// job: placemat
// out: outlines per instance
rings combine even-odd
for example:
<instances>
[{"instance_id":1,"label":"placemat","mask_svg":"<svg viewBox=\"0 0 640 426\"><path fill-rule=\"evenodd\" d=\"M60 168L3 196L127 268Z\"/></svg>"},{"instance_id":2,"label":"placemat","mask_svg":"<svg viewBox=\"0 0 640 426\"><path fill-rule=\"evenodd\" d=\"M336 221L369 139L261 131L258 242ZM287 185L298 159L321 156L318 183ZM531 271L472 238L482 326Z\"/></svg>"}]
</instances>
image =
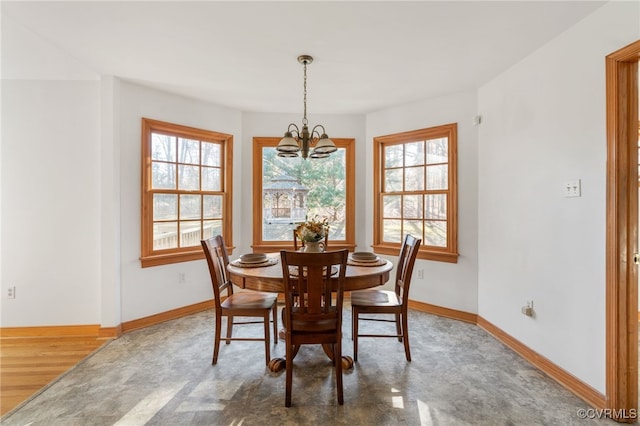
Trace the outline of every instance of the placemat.
<instances>
[{"instance_id":1,"label":"placemat","mask_svg":"<svg viewBox=\"0 0 640 426\"><path fill-rule=\"evenodd\" d=\"M376 261L370 262L365 262L353 260L350 256L347 262L348 265L355 266L372 267L377 266L381 266L386 264L386 260L379 257Z\"/></svg>"},{"instance_id":2,"label":"placemat","mask_svg":"<svg viewBox=\"0 0 640 426\"><path fill-rule=\"evenodd\" d=\"M241 259L237 259L229 263L233 266L244 268L251 268L271 266L277 264L279 260L276 256L272 258L268 258L264 262L256 263L244 263L239 260Z\"/></svg>"}]
</instances>

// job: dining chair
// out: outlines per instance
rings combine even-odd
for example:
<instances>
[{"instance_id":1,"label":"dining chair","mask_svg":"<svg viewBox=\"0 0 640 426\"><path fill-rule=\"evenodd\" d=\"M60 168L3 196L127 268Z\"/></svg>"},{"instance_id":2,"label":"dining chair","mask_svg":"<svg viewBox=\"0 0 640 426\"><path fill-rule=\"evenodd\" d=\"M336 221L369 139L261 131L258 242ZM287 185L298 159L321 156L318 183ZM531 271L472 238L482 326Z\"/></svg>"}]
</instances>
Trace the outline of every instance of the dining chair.
<instances>
[{"instance_id":1,"label":"dining chair","mask_svg":"<svg viewBox=\"0 0 640 426\"><path fill-rule=\"evenodd\" d=\"M286 377L285 406L290 408L292 398L293 360L300 346L308 344L320 344L331 347L331 356L335 369L338 404L343 405L342 354L342 317L346 264L348 256L348 249L316 253L281 251L281 263L283 272L285 301L284 312L286 352Z\"/></svg>"},{"instance_id":2,"label":"dining chair","mask_svg":"<svg viewBox=\"0 0 640 426\"><path fill-rule=\"evenodd\" d=\"M252 291L234 293L233 285L229 278L227 269L229 259L222 235L218 235L201 241L209 269L213 288L215 308L215 334L212 364L216 365L221 339L228 344L233 340L250 341L265 341L265 349L266 365L270 360L270 333L269 329L270 313L273 317L273 324L274 340L277 345L277 294ZM232 337L233 325L255 324L264 323L264 338L250 337ZM221 337L222 317L227 317L227 326L226 337ZM263 320L235 321L234 317L259 317Z\"/></svg>"},{"instance_id":3,"label":"dining chair","mask_svg":"<svg viewBox=\"0 0 640 426\"><path fill-rule=\"evenodd\" d=\"M293 236L294 250L297 251L300 249L305 247L305 241L299 239L296 232L296 230L294 227L293 232ZM329 227L326 227L325 230L324 245L324 249L327 250L328 240L329 231Z\"/></svg>"},{"instance_id":4,"label":"dining chair","mask_svg":"<svg viewBox=\"0 0 640 426\"><path fill-rule=\"evenodd\" d=\"M352 320L352 335L354 347L354 362L358 361L358 337L394 337L403 342L407 361L411 361L407 313L409 292L413 268L421 241L410 234L406 234L402 243L396 273L394 291L386 290L359 290L351 292ZM359 321L369 321L396 322L396 334L359 334ZM360 317L361 314L392 314L394 319L383 318L379 316L373 317Z\"/></svg>"}]
</instances>

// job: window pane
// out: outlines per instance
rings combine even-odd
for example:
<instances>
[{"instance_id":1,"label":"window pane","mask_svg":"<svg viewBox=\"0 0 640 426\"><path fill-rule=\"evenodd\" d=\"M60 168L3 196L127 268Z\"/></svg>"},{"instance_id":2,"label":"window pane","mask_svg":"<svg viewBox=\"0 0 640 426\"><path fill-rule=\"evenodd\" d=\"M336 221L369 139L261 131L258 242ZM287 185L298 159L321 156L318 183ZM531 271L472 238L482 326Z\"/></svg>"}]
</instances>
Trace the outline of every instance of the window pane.
<instances>
[{"instance_id":1,"label":"window pane","mask_svg":"<svg viewBox=\"0 0 640 426\"><path fill-rule=\"evenodd\" d=\"M219 167L221 164L221 145L216 143L202 142L202 165Z\"/></svg>"},{"instance_id":2,"label":"window pane","mask_svg":"<svg viewBox=\"0 0 640 426\"><path fill-rule=\"evenodd\" d=\"M177 222L162 222L158 223L153 223L153 250L160 250L174 248L178 248L177 229Z\"/></svg>"},{"instance_id":3,"label":"window pane","mask_svg":"<svg viewBox=\"0 0 640 426\"><path fill-rule=\"evenodd\" d=\"M384 165L385 168L402 167L403 165L403 154L404 152L403 145L392 145L390 146L386 146L384 149L385 164Z\"/></svg>"},{"instance_id":4,"label":"window pane","mask_svg":"<svg viewBox=\"0 0 640 426\"><path fill-rule=\"evenodd\" d=\"M213 220L211 221L204 221L203 225L203 239L207 239L216 235L222 235L222 220Z\"/></svg>"},{"instance_id":5,"label":"window pane","mask_svg":"<svg viewBox=\"0 0 640 426\"><path fill-rule=\"evenodd\" d=\"M431 194L425 196L425 219L447 219L447 194Z\"/></svg>"},{"instance_id":6,"label":"window pane","mask_svg":"<svg viewBox=\"0 0 640 426\"><path fill-rule=\"evenodd\" d=\"M153 221L164 220L177 220L178 205L177 200L178 202L177 196L172 194L153 194Z\"/></svg>"},{"instance_id":7,"label":"window pane","mask_svg":"<svg viewBox=\"0 0 640 426\"><path fill-rule=\"evenodd\" d=\"M193 164L200 164L199 152L200 148L200 142L197 140L178 138L178 162L182 163Z\"/></svg>"},{"instance_id":8,"label":"window pane","mask_svg":"<svg viewBox=\"0 0 640 426\"><path fill-rule=\"evenodd\" d=\"M420 191L424 190L424 167L413 167L405 169L405 191Z\"/></svg>"},{"instance_id":9,"label":"window pane","mask_svg":"<svg viewBox=\"0 0 640 426\"><path fill-rule=\"evenodd\" d=\"M178 165L179 175L179 181L178 190L200 190L199 180L200 182L199 175L200 168L198 166L194 166Z\"/></svg>"},{"instance_id":10,"label":"window pane","mask_svg":"<svg viewBox=\"0 0 640 426\"><path fill-rule=\"evenodd\" d=\"M202 191L221 191L221 185L220 170L219 168L203 167L202 170Z\"/></svg>"},{"instance_id":11,"label":"window pane","mask_svg":"<svg viewBox=\"0 0 640 426\"><path fill-rule=\"evenodd\" d=\"M422 195L405 195L403 198L403 217L411 219L421 219L423 211L422 202Z\"/></svg>"},{"instance_id":12,"label":"window pane","mask_svg":"<svg viewBox=\"0 0 640 426\"><path fill-rule=\"evenodd\" d=\"M446 229L446 221L426 221L425 226L425 244L435 246L442 247L446 247L447 230Z\"/></svg>"},{"instance_id":13,"label":"window pane","mask_svg":"<svg viewBox=\"0 0 640 426\"><path fill-rule=\"evenodd\" d=\"M384 175L385 176L384 183L384 192L391 192L402 191L402 183L403 169L392 169L388 170L385 170Z\"/></svg>"},{"instance_id":14,"label":"window pane","mask_svg":"<svg viewBox=\"0 0 640 426\"><path fill-rule=\"evenodd\" d=\"M383 197L383 218L402 218L401 209L401 203L402 197L399 195L387 195Z\"/></svg>"},{"instance_id":15,"label":"window pane","mask_svg":"<svg viewBox=\"0 0 640 426\"><path fill-rule=\"evenodd\" d=\"M423 221L419 220L403 220L403 234L410 234L417 238L422 238L423 232Z\"/></svg>"},{"instance_id":16,"label":"window pane","mask_svg":"<svg viewBox=\"0 0 640 426\"><path fill-rule=\"evenodd\" d=\"M165 135L154 133L152 133L151 150L151 156L152 160L171 162L175 162L176 158L176 138L172 136Z\"/></svg>"},{"instance_id":17,"label":"window pane","mask_svg":"<svg viewBox=\"0 0 640 426\"><path fill-rule=\"evenodd\" d=\"M269 221L270 222L264 222L262 226L263 232L263 236L262 237L264 241L293 241L293 230L296 225L292 223L281 223Z\"/></svg>"},{"instance_id":18,"label":"window pane","mask_svg":"<svg viewBox=\"0 0 640 426\"><path fill-rule=\"evenodd\" d=\"M223 196L215 196L205 195L203 202L204 203L203 210L203 218L208 219L218 218L222 218L222 208Z\"/></svg>"},{"instance_id":19,"label":"window pane","mask_svg":"<svg viewBox=\"0 0 640 426\"><path fill-rule=\"evenodd\" d=\"M405 144L405 164L404 162L405 167L424 164L424 141L408 143Z\"/></svg>"},{"instance_id":20,"label":"window pane","mask_svg":"<svg viewBox=\"0 0 640 426\"><path fill-rule=\"evenodd\" d=\"M202 238L201 235L200 221L180 221L180 246L183 247L197 246L201 244L200 242Z\"/></svg>"},{"instance_id":21,"label":"window pane","mask_svg":"<svg viewBox=\"0 0 640 426\"><path fill-rule=\"evenodd\" d=\"M427 190L433 190L448 189L448 165L444 165L430 166L427 167Z\"/></svg>"},{"instance_id":22,"label":"window pane","mask_svg":"<svg viewBox=\"0 0 640 426\"><path fill-rule=\"evenodd\" d=\"M201 212L201 205L200 207L201 195L180 195L180 219L199 219Z\"/></svg>"},{"instance_id":23,"label":"window pane","mask_svg":"<svg viewBox=\"0 0 640 426\"><path fill-rule=\"evenodd\" d=\"M175 189L176 185L176 168L175 164L168 163L164 163L152 162L152 189Z\"/></svg>"},{"instance_id":24,"label":"window pane","mask_svg":"<svg viewBox=\"0 0 640 426\"><path fill-rule=\"evenodd\" d=\"M383 229L383 233L384 237L383 238L385 242L401 242L402 235L401 222L400 220L390 220L386 219L382 221Z\"/></svg>"},{"instance_id":25,"label":"window pane","mask_svg":"<svg viewBox=\"0 0 640 426\"><path fill-rule=\"evenodd\" d=\"M329 234L329 240L346 240L346 217L341 220L337 221L333 221L330 223Z\"/></svg>"},{"instance_id":26,"label":"window pane","mask_svg":"<svg viewBox=\"0 0 640 426\"><path fill-rule=\"evenodd\" d=\"M442 163L448 163L448 138L441 138L427 141L427 164Z\"/></svg>"},{"instance_id":27,"label":"window pane","mask_svg":"<svg viewBox=\"0 0 640 426\"><path fill-rule=\"evenodd\" d=\"M346 149L340 148L329 157L304 161L299 158L279 158L274 147L263 147L262 152L262 170L263 174L262 185L262 241L292 241L294 226L308 218L319 217L328 219L330 228L330 240L344 240L346 236Z\"/></svg>"}]
</instances>

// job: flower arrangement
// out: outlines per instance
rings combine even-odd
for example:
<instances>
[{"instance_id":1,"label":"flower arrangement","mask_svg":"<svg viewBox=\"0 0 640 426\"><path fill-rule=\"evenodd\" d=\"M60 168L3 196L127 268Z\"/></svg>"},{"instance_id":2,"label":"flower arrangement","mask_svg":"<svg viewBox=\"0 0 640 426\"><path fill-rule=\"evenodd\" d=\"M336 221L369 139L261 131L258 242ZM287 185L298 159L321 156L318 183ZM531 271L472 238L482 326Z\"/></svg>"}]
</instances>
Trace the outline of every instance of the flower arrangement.
<instances>
[{"instance_id":1,"label":"flower arrangement","mask_svg":"<svg viewBox=\"0 0 640 426\"><path fill-rule=\"evenodd\" d=\"M325 233L329 226L326 218L321 220L317 215L314 219L306 221L297 226L296 230L296 234L298 238L302 241L307 242L317 242L322 240L326 236Z\"/></svg>"}]
</instances>

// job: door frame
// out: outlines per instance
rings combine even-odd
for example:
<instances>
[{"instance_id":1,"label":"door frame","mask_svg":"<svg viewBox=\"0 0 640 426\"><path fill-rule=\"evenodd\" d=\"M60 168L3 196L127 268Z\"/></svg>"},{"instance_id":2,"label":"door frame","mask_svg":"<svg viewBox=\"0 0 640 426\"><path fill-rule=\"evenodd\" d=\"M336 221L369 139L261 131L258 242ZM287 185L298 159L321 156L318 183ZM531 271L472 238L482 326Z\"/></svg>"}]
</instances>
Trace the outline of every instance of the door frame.
<instances>
[{"instance_id":1,"label":"door frame","mask_svg":"<svg viewBox=\"0 0 640 426\"><path fill-rule=\"evenodd\" d=\"M640 57L640 40L606 56L607 177L606 214L606 382L607 404L613 419L620 422L636 422L638 411L638 270L632 258L638 250L638 64Z\"/></svg>"}]
</instances>

